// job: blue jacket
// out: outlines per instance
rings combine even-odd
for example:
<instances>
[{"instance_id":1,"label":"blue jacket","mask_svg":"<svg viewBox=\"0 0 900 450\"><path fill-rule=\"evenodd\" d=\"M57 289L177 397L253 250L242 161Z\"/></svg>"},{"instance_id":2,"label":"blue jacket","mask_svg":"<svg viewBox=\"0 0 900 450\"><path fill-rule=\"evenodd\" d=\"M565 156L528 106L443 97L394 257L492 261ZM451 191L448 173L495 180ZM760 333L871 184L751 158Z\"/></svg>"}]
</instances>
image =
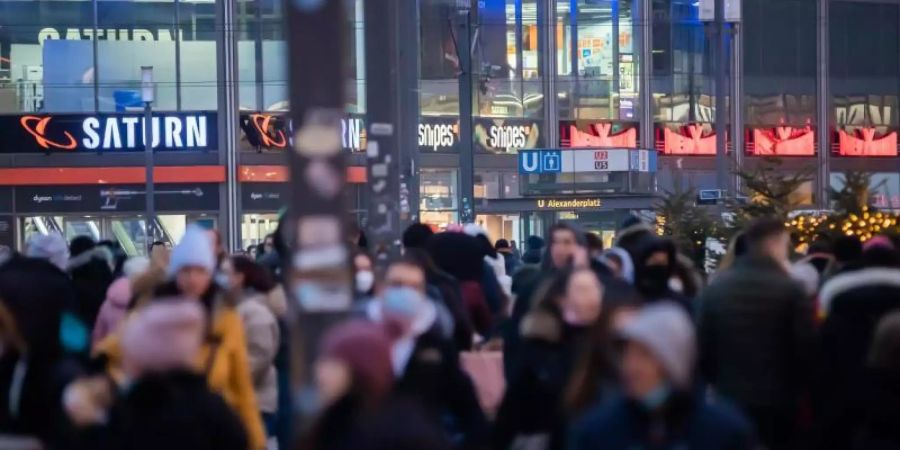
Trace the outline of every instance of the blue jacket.
<instances>
[{"instance_id":1,"label":"blue jacket","mask_svg":"<svg viewBox=\"0 0 900 450\"><path fill-rule=\"evenodd\" d=\"M751 426L736 410L723 404L706 401L702 396L677 395L670 399L663 408L664 413L655 416L648 413L643 407L619 394L612 394L607 400L585 414L571 429L568 445L569 450L748 450L754 448L755 442Z\"/></svg>"}]
</instances>

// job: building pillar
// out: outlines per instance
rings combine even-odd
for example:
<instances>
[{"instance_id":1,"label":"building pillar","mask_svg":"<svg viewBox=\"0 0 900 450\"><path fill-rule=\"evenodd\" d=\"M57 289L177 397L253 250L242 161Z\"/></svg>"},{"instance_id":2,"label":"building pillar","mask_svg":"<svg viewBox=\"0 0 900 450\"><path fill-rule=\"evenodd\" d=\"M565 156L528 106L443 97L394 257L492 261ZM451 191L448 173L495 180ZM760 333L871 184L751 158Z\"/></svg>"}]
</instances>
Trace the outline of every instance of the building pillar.
<instances>
[{"instance_id":1,"label":"building pillar","mask_svg":"<svg viewBox=\"0 0 900 450\"><path fill-rule=\"evenodd\" d=\"M830 203L828 196L830 184L830 170L829 166L831 153L829 120L830 116L830 98L828 64L829 52L829 6L830 0L818 0L817 5L817 87L816 92L817 124L817 142L818 146L817 161L816 204L819 209L828 209Z\"/></svg>"},{"instance_id":2,"label":"building pillar","mask_svg":"<svg viewBox=\"0 0 900 450\"><path fill-rule=\"evenodd\" d=\"M638 0L639 9L636 21L639 25L640 46L639 50L640 54L638 70L639 70L639 96L640 112L639 116L640 124L640 144L642 148L655 149L653 122L652 84L651 79L652 69L652 5L651 0Z\"/></svg>"},{"instance_id":3,"label":"building pillar","mask_svg":"<svg viewBox=\"0 0 900 450\"><path fill-rule=\"evenodd\" d=\"M552 148L557 147L559 142L558 133L558 112L557 77L556 0L539 0L537 11L537 21L539 29L539 49L540 71L544 96L544 124L547 147Z\"/></svg>"}]
</instances>

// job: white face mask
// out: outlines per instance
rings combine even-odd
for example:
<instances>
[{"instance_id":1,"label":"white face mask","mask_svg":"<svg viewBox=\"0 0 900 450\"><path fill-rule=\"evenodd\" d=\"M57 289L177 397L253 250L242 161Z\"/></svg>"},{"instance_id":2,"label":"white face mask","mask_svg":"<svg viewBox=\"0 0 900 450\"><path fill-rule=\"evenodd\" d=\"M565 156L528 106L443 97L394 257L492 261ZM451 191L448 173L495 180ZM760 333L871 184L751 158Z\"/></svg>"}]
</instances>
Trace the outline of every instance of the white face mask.
<instances>
[{"instance_id":1,"label":"white face mask","mask_svg":"<svg viewBox=\"0 0 900 450\"><path fill-rule=\"evenodd\" d=\"M355 278L356 291L362 294L367 293L371 290L374 285L375 279L373 271L360 271L356 273Z\"/></svg>"}]
</instances>

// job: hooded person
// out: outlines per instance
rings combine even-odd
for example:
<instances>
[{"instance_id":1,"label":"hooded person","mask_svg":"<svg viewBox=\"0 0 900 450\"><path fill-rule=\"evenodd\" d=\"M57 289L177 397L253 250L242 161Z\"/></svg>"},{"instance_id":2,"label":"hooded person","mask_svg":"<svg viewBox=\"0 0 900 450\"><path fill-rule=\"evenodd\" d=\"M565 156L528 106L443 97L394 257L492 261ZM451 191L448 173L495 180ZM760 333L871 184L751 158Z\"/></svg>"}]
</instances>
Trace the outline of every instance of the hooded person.
<instances>
[{"instance_id":1,"label":"hooded person","mask_svg":"<svg viewBox=\"0 0 900 450\"><path fill-rule=\"evenodd\" d=\"M484 260L486 265L485 270L488 276L492 274L496 281L502 289L502 292L507 298L510 294L512 279L507 273L505 259L491 244L486 232L481 226L474 224L467 224L464 228L465 233L476 238L481 243L485 253ZM486 279L483 285L494 284L492 280ZM491 271L486 270L490 267Z\"/></svg>"},{"instance_id":2,"label":"hooded person","mask_svg":"<svg viewBox=\"0 0 900 450\"><path fill-rule=\"evenodd\" d=\"M663 300L673 301L683 307L689 315L693 315L693 307L690 300L682 294L675 292L671 286L671 281L676 275L677 253L674 243L670 240L661 238L655 235L644 234L640 239L633 240L629 252L633 259L635 270L634 286L647 304Z\"/></svg>"},{"instance_id":3,"label":"hooded person","mask_svg":"<svg viewBox=\"0 0 900 450\"><path fill-rule=\"evenodd\" d=\"M600 261L607 265L611 270L613 275L626 281L631 284L634 284L635 273L634 264L631 255L624 249L620 247L612 247L602 253L600 257Z\"/></svg>"},{"instance_id":4,"label":"hooded person","mask_svg":"<svg viewBox=\"0 0 900 450\"><path fill-rule=\"evenodd\" d=\"M100 426L81 442L81 447L101 450L123 449L221 449L244 450L249 449L247 438L239 419L221 397L210 391L201 372L196 371L195 358L202 345L206 328L203 310L197 303L188 299L169 298L158 300L144 308L123 326L121 334L122 366L126 388L118 390L117 395L110 385L105 393L96 380L76 383L66 391L66 407L76 424ZM102 410L102 402L113 400L109 411Z\"/></svg>"},{"instance_id":5,"label":"hooded person","mask_svg":"<svg viewBox=\"0 0 900 450\"><path fill-rule=\"evenodd\" d=\"M420 402L434 422L443 424L444 431L459 448L476 448L486 440L487 425L471 380L461 369L458 358L451 345L435 332L434 324L437 314L433 304L419 292L409 287L388 287L377 300L371 303L368 310L370 319L383 325L391 342L391 362L396 383L395 390L397 394Z\"/></svg>"},{"instance_id":6,"label":"hooded person","mask_svg":"<svg viewBox=\"0 0 900 450\"><path fill-rule=\"evenodd\" d=\"M900 307L900 265L896 264L897 252L885 242L885 245L872 245L864 251L855 270L841 272L826 282L821 289L819 297L819 314L825 318L821 328L822 359L820 396L824 448L850 448L853 425L860 416L862 392L866 387L865 355L869 352L877 322Z\"/></svg>"},{"instance_id":7,"label":"hooded person","mask_svg":"<svg viewBox=\"0 0 900 450\"><path fill-rule=\"evenodd\" d=\"M83 323L89 326L95 323L101 307L106 297L106 292L114 280L114 264L111 252L105 247L97 246L89 236L79 236L72 240L70 247L71 257L68 264L68 270L73 281L77 305L77 314Z\"/></svg>"},{"instance_id":8,"label":"hooded person","mask_svg":"<svg viewBox=\"0 0 900 450\"><path fill-rule=\"evenodd\" d=\"M138 311L158 298L175 296L190 299L202 306L207 326L202 346L195 356L195 363L206 375L207 383L211 390L221 395L242 420L252 449L259 449L266 446L266 436L258 409L249 363L244 326L231 298L213 280L217 268L213 245L205 229L196 225L190 225L187 229L182 239L172 252L165 280L155 288L153 298L138 306ZM98 344L95 353L106 356L111 374L116 380L121 379L121 349L119 333L113 333Z\"/></svg>"},{"instance_id":9,"label":"hooded person","mask_svg":"<svg viewBox=\"0 0 900 450\"><path fill-rule=\"evenodd\" d=\"M112 283L107 291L106 298L102 305L92 332L92 346L96 345L116 329L126 316L132 299L132 284L135 279L147 271L150 267L150 260L142 255L127 259L123 264L123 276Z\"/></svg>"},{"instance_id":10,"label":"hooded person","mask_svg":"<svg viewBox=\"0 0 900 450\"><path fill-rule=\"evenodd\" d=\"M694 390L694 370L697 352L693 325L688 315L680 308L669 302L660 302L643 308L619 331L624 344L620 364L621 392L613 392L598 406L586 413L572 429L568 448L576 450L627 450L635 448L686 448L698 450L749 450L755 448L752 427L737 411Z\"/></svg>"},{"instance_id":11,"label":"hooded person","mask_svg":"<svg viewBox=\"0 0 900 450\"><path fill-rule=\"evenodd\" d=\"M65 384L78 373L79 366L61 340L63 316L75 306L72 283L65 270L69 253L67 244L61 235L53 233L47 235L35 234L28 239L24 255L14 254L0 269L0 303L10 315L9 321L21 338L22 344L18 350L12 345L4 345L0 354L0 392L6 414L0 414L0 425L5 432L35 436L52 443L57 436L61 420L60 397ZM6 398L13 393L15 398Z\"/></svg>"},{"instance_id":12,"label":"hooded person","mask_svg":"<svg viewBox=\"0 0 900 450\"><path fill-rule=\"evenodd\" d=\"M526 239L524 252L521 258L524 264L540 264L544 246L545 245L544 241L541 237L532 235Z\"/></svg>"}]
</instances>

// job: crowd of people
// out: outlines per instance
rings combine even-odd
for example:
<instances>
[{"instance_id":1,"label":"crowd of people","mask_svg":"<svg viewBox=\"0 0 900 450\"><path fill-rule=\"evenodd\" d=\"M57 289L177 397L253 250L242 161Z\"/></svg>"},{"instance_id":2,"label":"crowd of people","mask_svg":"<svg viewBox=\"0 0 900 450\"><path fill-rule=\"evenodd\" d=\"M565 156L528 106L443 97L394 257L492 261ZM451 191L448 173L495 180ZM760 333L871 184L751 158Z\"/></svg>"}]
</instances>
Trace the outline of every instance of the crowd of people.
<instances>
[{"instance_id":1,"label":"crowd of people","mask_svg":"<svg viewBox=\"0 0 900 450\"><path fill-rule=\"evenodd\" d=\"M114 244L79 237L68 243L57 234L31 236L23 252L0 262L0 448L117 449L392 449L603 450L900 449L900 272L900 244L896 236L877 236L863 243L853 236L817 240L799 255L782 221L759 218L737 234L714 274L701 273L671 240L657 235L653 228L633 218L622 225L609 249L598 236L563 222L550 227L545 239L532 235L522 245L503 239L493 241L481 227L471 224L436 232L425 224L412 224L402 235L402 256L379 269L359 233L352 236L354 305L347 319L330 329L318 344L314 368L316 414L296 421L292 404L288 306L280 268L288 253L278 232L244 254L228 255L215 232L191 225L174 249L156 242L145 257L124 257Z\"/></svg>"}]
</instances>

